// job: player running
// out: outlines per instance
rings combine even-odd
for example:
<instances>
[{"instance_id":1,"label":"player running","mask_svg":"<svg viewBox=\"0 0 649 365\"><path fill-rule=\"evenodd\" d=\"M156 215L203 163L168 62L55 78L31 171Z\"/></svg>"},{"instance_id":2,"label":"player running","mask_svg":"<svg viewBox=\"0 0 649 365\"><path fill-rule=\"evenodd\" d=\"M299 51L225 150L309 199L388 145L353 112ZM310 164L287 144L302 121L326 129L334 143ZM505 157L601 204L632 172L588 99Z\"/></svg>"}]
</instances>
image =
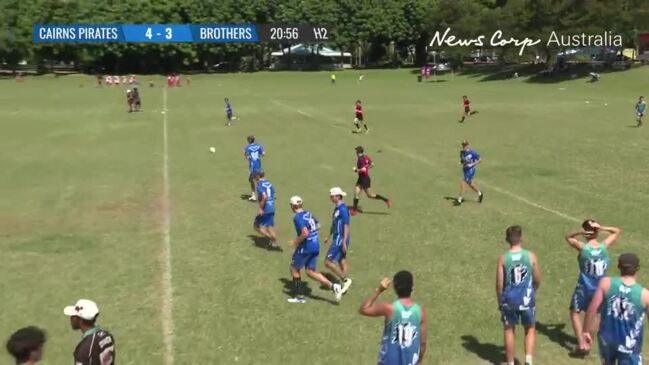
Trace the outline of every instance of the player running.
<instances>
[{"instance_id":1,"label":"player running","mask_svg":"<svg viewBox=\"0 0 649 365\"><path fill-rule=\"evenodd\" d=\"M134 111L134 98L133 91L130 89L128 89L126 93L126 98L128 106L128 112L130 113Z\"/></svg>"},{"instance_id":2,"label":"player running","mask_svg":"<svg viewBox=\"0 0 649 365\"><path fill-rule=\"evenodd\" d=\"M600 280L606 275L606 271L609 264L609 258L608 249L618 240L621 233L621 229L617 227L607 226L603 226L592 220L585 220L582 225L582 230L570 233L565 236L566 242L579 252L578 259L580 273L578 279L575 290L573 294L570 306L570 314L573 328L575 335L579 342L578 348L574 351L576 355L585 355L588 353L587 346L582 340L582 324L579 312L586 311ZM610 234L602 241L598 240L598 234L601 230ZM577 238L581 236L585 238L585 242Z\"/></svg>"},{"instance_id":3,"label":"player running","mask_svg":"<svg viewBox=\"0 0 649 365\"><path fill-rule=\"evenodd\" d=\"M478 202L482 203L484 195L477 187L473 181L475 174L477 170L476 166L481 162L481 156L474 150L472 150L468 141L464 140L461 144L462 148L460 152L460 163L463 169L463 178L460 183L460 193L456 203L463 204L463 196L466 185L478 194Z\"/></svg>"},{"instance_id":4,"label":"player running","mask_svg":"<svg viewBox=\"0 0 649 365\"><path fill-rule=\"evenodd\" d=\"M643 96L640 96L638 101L635 107L636 111L637 125L637 127L642 127L643 125L643 120L647 107L646 101L645 101Z\"/></svg>"},{"instance_id":5,"label":"player running","mask_svg":"<svg viewBox=\"0 0 649 365\"><path fill-rule=\"evenodd\" d=\"M471 111L470 105L470 101L466 95L464 95L463 98L463 104L464 112L459 122L462 123L464 122L466 118L473 114Z\"/></svg>"},{"instance_id":6,"label":"player running","mask_svg":"<svg viewBox=\"0 0 649 365\"><path fill-rule=\"evenodd\" d=\"M226 121L226 126L231 126L232 124L232 120L236 120L237 118L233 115L233 111L232 106L228 98L223 99L225 103Z\"/></svg>"},{"instance_id":7,"label":"player running","mask_svg":"<svg viewBox=\"0 0 649 365\"><path fill-rule=\"evenodd\" d=\"M357 164L354 168L354 172L358 173L358 178L356 183L353 204L353 208L349 211L353 217L358 212L362 212L358 207L359 197L362 190L368 198L382 200L390 209L391 205L391 201L390 199L379 194L373 193L371 189L371 180L369 174L369 169L373 167L373 163L368 155L364 154L364 150L362 146L357 146L355 149L357 156Z\"/></svg>"},{"instance_id":8,"label":"player running","mask_svg":"<svg viewBox=\"0 0 649 365\"><path fill-rule=\"evenodd\" d=\"M369 129L365 120L364 119L364 114L362 105L361 100L357 100L355 104L355 114L354 123L356 127L356 129L355 133L362 133L362 131L360 127L361 122L362 123L365 130L365 134L369 132Z\"/></svg>"},{"instance_id":9,"label":"player running","mask_svg":"<svg viewBox=\"0 0 649 365\"><path fill-rule=\"evenodd\" d=\"M391 282L387 277L382 279L378 288L374 289L373 294L364 301L359 310L360 314L371 317L384 317L384 328L379 355L378 365L418 365L425 355L427 336L426 311L424 307L414 302L411 297L413 289L413 275L407 271L400 271L394 275L393 282L398 299L392 303L386 302L374 304L378 297L390 286Z\"/></svg>"},{"instance_id":10,"label":"player running","mask_svg":"<svg viewBox=\"0 0 649 365\"><path fill-rule=\"evenodd\" d=\"M253 174L256 172L262 171L261 157L265 155L265 151L262 145L255 143L255 137L251 135L247 137L248 143L244 149L244 157L248 160L249 164L249 181L252 193L248 200L251 201L257 201L256 192L256 187L253 178Z\"/></svg>"},{"instance_id":11,"label":"player running","mask_svg":"<svg viewBox=\"0 0 649 365\"><path fill-rule=\"evenodd\" d=\"M301 289L301 278L300 271L304 268L308 276L331 290L334 294L338 302L342 297L342 290L340 284L332 283L322 274L316 271L316 267L320 249L319 234L320 225L315 217L310 212L303 210L303 200L298 196L294 196L290 198L290 205L294 215L293 220L297 235L296 239L289 241L290 245L295 248L290 267L293 283L293 290L292 297L288 299L288 303L305 303L304 295Z\"/></svg>"},{"instance_id":12,"label":"player running","mask_svg":"<svg viewBox=\"0 0 649 365\"><path fill-rule=\"evenodd\" d=\"M601 361L603 365L643 365L642 353L644 320L648 312L649 304L649 291L636 282L636 274L639 267L639 259L636 255L629 253L621 254L618 261L619 277L605 277L601 279L586 313L585 327L583 337L583 341L591 348L598 315L601 315L598 334L598 341Z\"/></svg>"},{"instance_id":13,"label":"player running","mask_svg":"<svg viewBox=\"0 0 649 365\"><path fill-rule=\"evenodd\" d=\"M258 213L254 220L254 227L257 232L263 236L269 239L269 243L268 248L277 250L281 248L276 242L276 235L274 231L275 199L275 188L265 177L265 173L262 171L258 171L253 174L253 180L255 181L257 194L259 202L259 208Z\"/></svg>"},{"instance_id":14,"label":"player running","mask_svg":"<svg viewBox=\"0 0 649 365\"><path fill-rule=\"evenodd\" d=\"M139 92L137 87L134 87L132 91L133 107L133 111L138 112L141 110L141 100Z\"/></svg>"},{"instance_id":15,"label":"player running","mask_svg":"<svg viewBox=\"0 0 649 365\"><path fill-rule=\"evenodd\" d=\"M541 277L536 255L532 252L522 248L522 228L518 226L509 226L506 231L506 240L510 247L507 252L499 257L497 268L497 277L496 284L497 298L502 317L504 328L505 348L507 365L515 365L515 327L520 321L524 327L525 335L525 365L532 365L535 343L535 293L539 288Z\"/></svg>"},{"instance_id":16,"label":"player running","mask_svg":"<svg viewBox=\"0 0 649 365\"><path fill-rule=\"evenodd\" d=\"M332 224L329 235L325 239L324 243L328 244L330 236L333 236L333 241L327 253L325 261L325 266L331 270L342 282L342 294L346 293L349 289L352 283L352 279L347 276L348 268L347 254L350 241L350 217L348 208L342 198L347 195L340 187L334 187L330 189L330 198L335 206L332 216Z\"/></svg>"}]
</instances>

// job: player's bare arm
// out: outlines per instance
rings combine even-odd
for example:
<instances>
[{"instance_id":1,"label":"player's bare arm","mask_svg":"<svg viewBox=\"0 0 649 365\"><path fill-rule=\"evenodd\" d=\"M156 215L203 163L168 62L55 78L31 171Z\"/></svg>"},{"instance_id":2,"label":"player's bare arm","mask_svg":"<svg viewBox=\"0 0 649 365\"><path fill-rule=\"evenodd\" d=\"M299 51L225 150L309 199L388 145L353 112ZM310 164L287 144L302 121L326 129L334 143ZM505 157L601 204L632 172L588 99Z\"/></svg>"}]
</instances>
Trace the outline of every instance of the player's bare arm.
<instances>
[{"instance_id":1,"label":"player's bare arm","mask_svg":"<svg viewBox=\"0 0 649 365\"><path fill-rule=\"evenodd\" d=\"M343 233L342 250L345 254L347 251L347 244L349 237L349 224L345 224L343 228Z\"/></svg>"},{"instance_id":2,"label":"player's bare arm","mask_svg":"<svg viewBox=\"0 0 649 365\"><path fill-rule=\"evenodd\" d=\"M504 286L504 267L503 256L501 255L498 260L497 266L496 285L496 290L497 300L499 308L500 308L501 303L500 302Z\"/></svg>"},{"instance_id":3,"label":"player's bare arm","mask_svg":"<svg viewBox=\"0 0 649 365\"><path fill-rule=\"evenodd\" d=\"M310 232L309 231L306 227L304 227L297 238L294 239L289 241L289 244L295 247L299 246L301 243L305 241L308 236Z\"/></svg>"},{"instance_id":4,"label":"player's bare arm","mask_svg":"<svg viewBox=\"0 0 649 365\"><path fill-rule=\"evenodd\" d=\"M259 198L259 215L263 215L264 213L264 208L267 198L265 193L262 193Z\"/></svg>"},{"instance_id":5,"label":"player's bare arm","mask_svg":"<svg viewBox=\"0 0 649 365\"><path fill-rule=\"evenodd\" d=\"M421 308L421 322L420 329L421 327L420 348L420 352L419 365L422 365L423 362L423 358L425 354L427 346L427 319L426 310L422 305Z\"/></svg>"},{"instance_id":6,"label":"player's bare arm","mask_svg":"<svg viewBox=\"0 0 649 365\"><path fill-rule=\"evenodd\" d=\"M385 302L375 304L375 302L380 295L391 285L391 280L387 277L382 279L379 285L368 298L364 301L359 309L359 313L363 315L371 317L383 316L388 319L392 314L392 304Z\"/></svg>"},{"instance_id":7,"label":"player's bare arm","mask_svg":"<svg viewBox=\"0 0 649 365\"><path fill-rule=\"evenodd\" d=\"M530 258L532 263L533 271L533 285L535 290L538 290L540 286L541 282L541 273L536 254L532 252L530 252Z\"/></svg>"},{"instance_id":8,"label":"player's bare arm","mask_svg":"<svg viewBox=\"0 0 649 365\"><path fill-rule=\"evenodd\" d=\"M610 286L610 278L606 277L600 280L598 287L592 299L586 312L583 335L586 343L589 348L592 343L598 316L598 311L603 301L604 295L608 290Z\"/></svg>"},{"instance_id":9,"label":"player's bare arm","mask_svg":"<svg viewBox=\"0 0 649 365\"><path fill-rule=\"evenodd\" d=\"M569 245L574 248L578 251L582 251L584 244L581 240L577 239L577 237L586 235L584 234L586 233L582 230L578 230L578 231L571 232L564 236L564 238Z\"/></svg>"},{"instance_id":10,"label":"player's bare arm","mask_svg":"<svg viewBox=\"0 0 649 365\"><path fill-rule=\"evenodd\" d=\"M600 223L595 222L596 225L599 226L598 230L603 231L609 233L609 234L603 242L605 244L607 248L611 246L615 243L616 243L620 236L622 232L622 229L618 227L612 226L602 226L598 224Z\"/></svg>"}]
</instances>

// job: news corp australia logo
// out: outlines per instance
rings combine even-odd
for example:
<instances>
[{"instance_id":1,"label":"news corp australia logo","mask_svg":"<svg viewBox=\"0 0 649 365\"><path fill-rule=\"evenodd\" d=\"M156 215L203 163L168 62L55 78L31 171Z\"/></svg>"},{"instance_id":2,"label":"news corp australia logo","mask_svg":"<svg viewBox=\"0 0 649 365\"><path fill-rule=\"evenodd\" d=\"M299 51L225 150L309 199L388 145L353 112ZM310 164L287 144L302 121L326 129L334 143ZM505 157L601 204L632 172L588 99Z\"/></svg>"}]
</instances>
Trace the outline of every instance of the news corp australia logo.
<instances>
[{"instance_id":1,"label":"news corp australia logo","mask_svg":"<svg viewBox=\"0 0 649 365\"><path fill-rule=\"evenodd\" d=\"M495 31L488 40L486 35L481 35L474 38L461 38L451 34L451 29L449 26L444 32L436 31L429 45L431 47L449 46L452 47L460 46L483 47L487 46L496 47L503 47L512 45L519 48L519 55L522 55L527 47L535 46L541 44L544 40L536 38L517 38L504 36L501 30ZM553 46L562 47L588 47L592 46L601 47L621 47L623 43L620 35L614 34L610 31L604 31L600 34L590 34L582 33L565 35L552 31L545 43L547 47Z\"/></svg>"}]
</instances>

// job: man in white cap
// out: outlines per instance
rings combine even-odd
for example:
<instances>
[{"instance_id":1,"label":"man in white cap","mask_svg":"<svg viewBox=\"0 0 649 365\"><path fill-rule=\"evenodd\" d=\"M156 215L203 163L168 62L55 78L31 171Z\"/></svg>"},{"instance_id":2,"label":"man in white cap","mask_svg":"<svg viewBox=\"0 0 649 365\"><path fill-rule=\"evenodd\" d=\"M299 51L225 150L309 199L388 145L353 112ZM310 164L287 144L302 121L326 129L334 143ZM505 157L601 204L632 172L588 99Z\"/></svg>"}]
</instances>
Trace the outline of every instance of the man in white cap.
<instances>
[{"instance_id":1,"label":"man in white cap","mask_svg":"<svg viewBox=\"0 0 649 365\"><path fill-rule=\"evenodd\" d=\"M87 299L80 299L74 305L65 307L63 311L65 315L70 317L70 323L73 330L79 330L83 333L81 340L74 351L74 357L75 365L115 365L115 345L113 336L108 332L96 325L96 320L99 314L99 310L95 302Z\"/></svg>"},{"instance_id":2,"label":"man in white cap","mask_svg":"<svg viewBox=\"0 0 649 365\"><path fill-rule=\"evenodd\" d=\"M316 267L320 249L319 234L320 225L314 216L309 212L304 210L302 206L304 201L298 196L294 196L290 198L290 205L294 214L293 221L295 226L297 237L289 242L295 249L290 267L293 283L293 290L292 297L287 300L291 303L305 303L304 295L301 289L301 278L300 271L304 268L308 276L331 290L334 294L338 302L342 297L342 289L340 284L330 282L324 275L316 271Z\"/></svg>"},{"instance_id":3,"label":"man in white cap","mask_svg":"<svg viewBox=\"0 0 649 365\"><path fill-rule=\"evenodd\" d=\"M325 239L325 244L329 242L329 237L333 235L333 241L327 253L325 261L325 266L331 270L342 282L342 294L346 293L349 289L352 283L351 279L347 277L348 266L347 257L347 252L350 241L350 216L348 208L342 198L347 195L340 187L334 187L330 189L330 198L335 206L332 216L332 225L329 234Z\"/></svg>"}]
</instances>

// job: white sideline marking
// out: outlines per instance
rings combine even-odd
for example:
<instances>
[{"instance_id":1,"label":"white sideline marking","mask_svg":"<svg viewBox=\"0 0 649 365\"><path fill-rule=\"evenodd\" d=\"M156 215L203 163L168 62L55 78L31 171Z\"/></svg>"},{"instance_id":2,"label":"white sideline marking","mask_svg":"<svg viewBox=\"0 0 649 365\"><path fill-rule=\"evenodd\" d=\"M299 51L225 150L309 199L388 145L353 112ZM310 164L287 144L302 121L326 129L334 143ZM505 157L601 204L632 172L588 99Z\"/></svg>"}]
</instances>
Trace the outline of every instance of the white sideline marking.
<instances>
[{"instance_id":1,"label":"white sideline marking","mask_svg":"<svg viewBox=\"0 0 649 365\"><path fill-rule=\"evenodd\" d=\"M509 191L481 180L482 185L484 185L500 193L508 196L536 208L574 222L581 222L580 219L534 202L528 199ZM382 145L386 148L411 159L422 163L432 167L437 167L426 159L420 156L390 145ZM277 105L289 108L291 107L274 99L270 99L271 102ZM313 119L318 119L313 116L300 110L296 110L298 113ZM329 125L332 127L337 128L340 126L334 125Z\"/></svg>"},{"instance_id":2,"label":"white sideline marking","mask_svg":"<svg viewBox=\"0 0 649 365\"><path fill-rule=\"evenodd\" d=\"M162 327L164 347L164 365L174 365L174 359L173 342L174 338L173 307L172 271L171 262L170 218L170 202L169 163L167 121L167 89L163 87L163 167L163 189L161 205L162 215L162 220L161 224L163 240L162 261L163 268L162 273L162 305L161 309L162 315Z\"/></svg>"}]
</instances>

